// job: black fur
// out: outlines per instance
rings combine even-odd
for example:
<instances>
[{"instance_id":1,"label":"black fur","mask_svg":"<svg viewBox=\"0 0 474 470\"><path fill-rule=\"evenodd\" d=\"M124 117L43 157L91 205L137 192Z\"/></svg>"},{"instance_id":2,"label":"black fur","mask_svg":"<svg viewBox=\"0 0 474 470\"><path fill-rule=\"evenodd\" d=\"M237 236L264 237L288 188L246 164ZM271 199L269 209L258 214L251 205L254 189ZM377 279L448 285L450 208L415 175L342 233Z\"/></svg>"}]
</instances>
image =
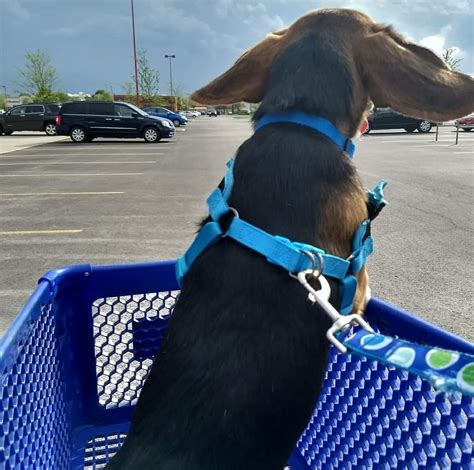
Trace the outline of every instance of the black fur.
<instances>
[{"instance_id":1,"label":"black fur","mask_svg":"<svg viewBox=\"0 0 474 470\"><path fill-rule=\"evenodd\" d=\"M190 269L158 355L140 397L128 437L122 449L107 468L134 470L282 470L292 449L311 416L320 391L327 363L328 347L325 335L330 323L320 309L307 303L306 291L282 269L269 263L261 256L228 239L223 239L203 254ZM271 233L319 246L324 227L319 224L324 206L330 198L346 192L350 186L359 184L352 163L336 146L314 131L294 124L276 124L262 129L241 145L236 155L234 188L230 200L243 219ZM351 100L351 78L338 51L309 37L289 47L274 64L267 92L257 115L297 109L335 120L346 112ZM334 304L338 303L336 286L333 282Z\"/></svg>"}]
</instances>

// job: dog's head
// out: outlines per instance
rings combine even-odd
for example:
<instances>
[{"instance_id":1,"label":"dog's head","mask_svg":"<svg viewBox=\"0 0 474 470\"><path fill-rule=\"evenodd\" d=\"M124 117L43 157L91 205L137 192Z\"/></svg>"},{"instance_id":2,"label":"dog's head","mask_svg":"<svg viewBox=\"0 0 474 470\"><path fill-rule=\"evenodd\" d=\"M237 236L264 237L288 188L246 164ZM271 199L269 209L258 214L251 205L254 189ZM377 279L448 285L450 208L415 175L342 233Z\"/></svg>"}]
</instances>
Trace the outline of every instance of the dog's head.
<instances>
[{"instance_id":1,"label":"dog's head","mask_svg":"<svg viewBox=\"0 0 474 470\"><path fill-rule=\"evenodd\" d=\"M403 114L440 122L469 114L474 108L474 80L467 75L451 70L439 57L429 50L415 44L389 27L375 23L367 16L357 11L346 9L322 9L307 13L288 28L268 35L256 45L244 53L229 70L192 95L192 99L203 104L222 104L242 101L262 103L267 112L295 108L316 112L331 119L348 134L355 135L364 113L371 107L371 101L380 106L388 106ZM278 83L285 81L285 89L278 89ZM318 103L311 104L311 96L317 96ZM280 109L274 109L275 101Z\"/></svg>"}]
</instances>

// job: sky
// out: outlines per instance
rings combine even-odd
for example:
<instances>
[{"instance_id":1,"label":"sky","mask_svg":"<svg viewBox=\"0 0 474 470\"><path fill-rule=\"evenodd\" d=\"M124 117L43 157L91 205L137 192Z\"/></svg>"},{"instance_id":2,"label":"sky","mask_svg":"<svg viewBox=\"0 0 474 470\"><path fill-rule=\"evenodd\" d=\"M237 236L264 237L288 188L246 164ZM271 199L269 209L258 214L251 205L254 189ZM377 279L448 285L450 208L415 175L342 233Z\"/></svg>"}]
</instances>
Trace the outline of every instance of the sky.
<instances>
[{"instance_id":1,"label":"sky","mask_svg":"<svg viewBox=\"0 0 474 470\"><path fill-rule=\"evenodd\" d=\"M164 54L175 54L173 61L173 81L185 93L191 93L225 71L245 49L249 48L269 32L283 28L310 10L323 7L347 7L361 10L378 22L392 24L396 30L438 53L448 47L456 47L458 56L464 58L460 65L465 73L474 74L474 0L196 0L134 0L137 47L146 51L151 65L160 72L160 94L169 94L169 64ZM40 50L48 54L60 77L58 88L71 93L84 92L89 93L99 89L113 90L117 94L123 93L123 84L131 78L133 70L133 57L130 0L0 0L0 85L5 85L10 96L20 91L18 69L24 66L26 52Z\"/></svg>"}]
</instances>

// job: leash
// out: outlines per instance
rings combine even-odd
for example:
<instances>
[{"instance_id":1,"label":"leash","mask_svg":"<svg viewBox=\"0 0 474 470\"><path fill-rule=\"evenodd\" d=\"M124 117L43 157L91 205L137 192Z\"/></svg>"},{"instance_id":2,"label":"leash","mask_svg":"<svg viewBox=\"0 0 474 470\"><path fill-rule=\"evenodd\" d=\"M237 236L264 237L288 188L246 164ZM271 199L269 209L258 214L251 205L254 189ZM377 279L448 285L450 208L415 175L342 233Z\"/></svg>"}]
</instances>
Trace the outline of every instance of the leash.
<instances>
[{"instance_id":1,"label":"leash","mask_svg":"<svg viewBox=\"0 0 474 470\"><path fill-rule=\"evenodd\" d=\"M368 323L358 314L342 315L333 307L329 301L331 290L330 286L320 269L316 272L309 270L298 273L296 277L308 292L308 299L312 304L317 303L333 322L326 334L329 341L339 350L343 353L352 353L414 374L427 381L440 392L451 393L456 391L469 396L474 396L474 355L431 347L376 333ZM317 291L308 282L309 275L319 281L320 287ZM361 327L356 329L351 327Z\"/></svg>"},{"instance_id":2,"label":"leash","mask_svg":"<svg viewBox=\"0 0 474 470\"><path fill-rule=\"evenodd\" d=\"M346 259L329 254L319 248L308 244L291 241L284 237L269 234L241 219L237 210L228 205L234 182L233 172L234 160L230 159L227 164L223 190L216 188L207 199L211 221L205 224L187 251L176 262L176 277L181 288L186 273L200 254L224 237L229 237L263 256L271 263L284 269L304 286L312 303L317 303L333 322L326 334L329 341L344 354L350 352L415 374L428 381L437 389L444 392L458 391L474 397L474 356L467 354L428 347L376 333L360 314L350 314L357 286L356 275L364 265L373 250L373 239L370 232L370 224L387 203L382 192L387 183L383 180L371 191L366 192L369 217L361 223L353 238L351 255ZM308 127L322 134L352 158L355 150L353 142L342 135L334 125L325 119L298 112L265 116L256 124L256 131L269 124L288 122ZM340 314L329 302L331 290L326 275L338 281L341 294ZM308 282L309 277L320 282L320 287L317 291ZM226 221L226 227L222 226L223 217ZM354 327L358 328L354 333L350 333Z\"/></svg>"}]
</instances>

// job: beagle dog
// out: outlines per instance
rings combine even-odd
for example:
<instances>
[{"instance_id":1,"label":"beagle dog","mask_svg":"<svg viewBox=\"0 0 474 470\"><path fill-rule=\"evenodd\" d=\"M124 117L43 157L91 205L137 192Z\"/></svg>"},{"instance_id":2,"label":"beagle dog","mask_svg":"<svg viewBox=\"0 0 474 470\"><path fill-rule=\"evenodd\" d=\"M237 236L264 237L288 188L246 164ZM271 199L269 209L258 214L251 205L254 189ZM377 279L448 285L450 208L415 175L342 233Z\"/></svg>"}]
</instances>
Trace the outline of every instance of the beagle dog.
<instances>
[{"instance_id":1,"label":"beagle dog","mask_svg":"<svg viewBox=\"0 0 474 470\"><path fill-rule=\"evenodd\" d=\"M162 344L140 396L124 446L107 466L108 470L282 470L312 414L325 376L329 347L325 334L331 324L318 306L309 304L304 289L281 268L269 263L263 256L225 237L198 256L188 272ZM261 103L254 117L255 122L268 115L297 111L329 120L347 139L355 136L373 102L408 115L439 122L467 115L474 109L474 79L451 69L435 54L395 32L392 27L378 24L366 15L350 9L320 9L307 14L285 29L270 34L242 55L229 70L193 94L192 100L210 105L243 101ZM366 195L353 163L342 149L313 129L293 123L280 122L260 128L240 146L235 156L234 183L229 203L244 220L271 234L313 245L341 258L349 257L355 231L368 216ZM363 313L368 280L364 267L357 273L357 289L353 303L353 312ZM332 289L331 302L337 309L340 303L339 283L329 279Z\"/></svg>"}]
</instances>

